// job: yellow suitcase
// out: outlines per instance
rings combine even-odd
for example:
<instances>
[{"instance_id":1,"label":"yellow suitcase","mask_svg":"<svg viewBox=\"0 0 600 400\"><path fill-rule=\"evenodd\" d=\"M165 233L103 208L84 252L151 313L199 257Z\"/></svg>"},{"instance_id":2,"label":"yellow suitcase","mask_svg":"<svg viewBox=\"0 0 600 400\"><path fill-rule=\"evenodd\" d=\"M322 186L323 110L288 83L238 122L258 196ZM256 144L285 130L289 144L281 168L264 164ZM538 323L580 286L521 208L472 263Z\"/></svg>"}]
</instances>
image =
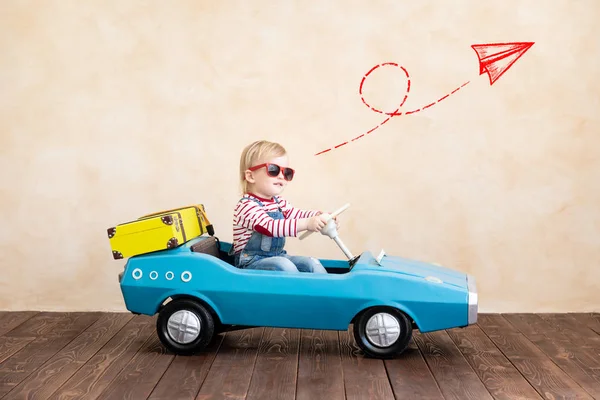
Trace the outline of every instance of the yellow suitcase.
<instances>
[{"instance_id":1,"label":"yellow suitcase","mask_svg":"<svg viewBox=\"0 0 600 400\"><path fill-rule=\"evenodd\" d=\"M114 259L120 259L150 252L174 248L206 232L212 236L215 232L206 215L203 205L199 205L183 207L142 216L137 220L117 225L108 229L107 231Z\"/></svg>"},{"instance_id":2,"label":"yellow suitcase","mask_svg":"<svg viewBox=\"0 0 600 400\"><path fill-rule=\"evenodd\" d=\"M196 204L168 210L167 210L145 215L140 218L147 218L152 216L156 216L173 212L181 212L185 222L190 224L190 227L193 231L188 239L189 240L197 236L207 233L212 237L214 234L214 229L207 216L203 204ZM198 226L192 227L193 223L192 222L195 215L198 221Z\"/></svg>"},{"instance_id":3,"label":"yellow suitcase","mask_svg":"<svg viewBox=\"0 0 600 400\"><path fill-rule=\"evenodd\" d=\"M165 215L141 219L124 223L107 229L110 244L114 259L119 259L160 250L174 248L186 241L187 237L182 219L179 213L174 212Z\"/></svg>"}]
</instances>

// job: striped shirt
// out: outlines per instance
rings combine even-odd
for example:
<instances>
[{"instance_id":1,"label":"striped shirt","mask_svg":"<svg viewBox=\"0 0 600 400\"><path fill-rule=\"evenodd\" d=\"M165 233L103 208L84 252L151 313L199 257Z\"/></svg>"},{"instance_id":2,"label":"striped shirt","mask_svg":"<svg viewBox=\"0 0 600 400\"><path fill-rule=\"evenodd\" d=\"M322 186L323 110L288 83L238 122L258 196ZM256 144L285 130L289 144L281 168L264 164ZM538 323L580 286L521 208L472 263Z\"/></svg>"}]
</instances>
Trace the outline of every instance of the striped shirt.
<instances>
[{"instance_id":1,"label":"striped shirt","mask_svg":"<svg viewBox=\"0 0 600 400\"><path fill-rule=\"evenodd\" d=\"M253 231L272 237L297 236L297 219L311 217L315 215L318 211L296 209L288 202L280 196L276 196L280 203L278 203L273 199L264 199L248 193L235 205L233 220L233 248L235 253L241 251L247 243L252 235ZM266 213L278 211L279 206L284 214L284 219L275 220ZM254 200L250 199L250 197L257 199L263 204L263 208Z\"/></svg>"}]
</instances>

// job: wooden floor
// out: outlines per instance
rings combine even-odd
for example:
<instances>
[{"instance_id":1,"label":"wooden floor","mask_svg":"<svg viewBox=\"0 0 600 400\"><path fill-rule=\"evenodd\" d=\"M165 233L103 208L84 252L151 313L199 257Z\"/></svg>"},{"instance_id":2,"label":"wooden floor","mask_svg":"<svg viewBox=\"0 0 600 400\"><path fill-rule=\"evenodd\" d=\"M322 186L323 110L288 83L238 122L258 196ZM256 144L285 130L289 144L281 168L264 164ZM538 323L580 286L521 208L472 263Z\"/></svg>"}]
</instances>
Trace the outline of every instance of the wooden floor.
<instances>
[{"instance_id":1,"label":"wooden floor","mask_svg":"<svg viewBox=\"0 0 600 400\"><path fill-rule=\"evenodd\" d=\"M0 312L0 398L5 399L292 399L528 399L600 399L600 314L480 314L478 325L426 334L415 333L410 349L398 358L386 361L364 358L355 346L350 332L342 332L257 328L221 334L206 353L189 357L175 356L166 352L158 340L155 328L155 317L116 313L94 313Z\"/></svg>"}]
</instances>

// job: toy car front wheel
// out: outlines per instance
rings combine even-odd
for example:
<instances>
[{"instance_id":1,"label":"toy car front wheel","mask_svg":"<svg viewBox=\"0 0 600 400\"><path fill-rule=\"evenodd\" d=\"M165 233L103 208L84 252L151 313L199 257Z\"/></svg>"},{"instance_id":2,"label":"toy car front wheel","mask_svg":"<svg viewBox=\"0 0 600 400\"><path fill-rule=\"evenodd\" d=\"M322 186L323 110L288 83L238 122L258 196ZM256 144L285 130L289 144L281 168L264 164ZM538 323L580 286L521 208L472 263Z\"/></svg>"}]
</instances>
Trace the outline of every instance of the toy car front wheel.
<instances>
[{"instance_id":1,"label":"toy car front wheel","mask_svg":"<svg viewBox=\"0 0 600 400\"><path fill-rule=\"evenodd\" d=\"M215 328L214 320L211 314L203 305L196 301L189 299L180 299L171 301L161 310L157 319L157 333L160 340L165 347L172 352L179 355L190 355L198 352L202 350L209 344L213 337Z\"/></svg>"},{"instance_id":2,"label":"toy car front wheel","mask_svg":"<svg viewBox=\"0 0 600 400\"><path fill-rule=\"evenodd\" d=\"M360 314L354 324L354 337L357 344L366 355L376 358L390 358L403 352L407 347L412 336L412 325L408 317L402 312L396 309L387 307L375 307L367 310Z\"/></svg>"}]
</instances>

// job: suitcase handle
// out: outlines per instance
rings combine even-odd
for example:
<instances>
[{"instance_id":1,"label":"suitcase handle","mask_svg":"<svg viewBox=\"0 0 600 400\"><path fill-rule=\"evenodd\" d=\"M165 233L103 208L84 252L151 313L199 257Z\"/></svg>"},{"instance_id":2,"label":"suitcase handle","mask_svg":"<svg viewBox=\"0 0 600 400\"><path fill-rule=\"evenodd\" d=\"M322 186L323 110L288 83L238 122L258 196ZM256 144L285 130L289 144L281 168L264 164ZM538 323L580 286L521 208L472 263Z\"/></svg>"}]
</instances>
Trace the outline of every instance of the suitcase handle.
<instances>
[{"instance_id":1,"label":"suitcase handle","mask_svg":"<svg viewBox=\"0 0 600 400\"><path fill-rule=\"evenodd\" d=\"M141 217L138 219L144 219L166 213L172 212L186 208L195 208L201 230L205 230L203 228L204 225L206 227L206 231L210 236L214 236L214 228L210 222L207 216L203 205L189 205L185 206L148 214Z\"/></svg>"}]
</instances>

